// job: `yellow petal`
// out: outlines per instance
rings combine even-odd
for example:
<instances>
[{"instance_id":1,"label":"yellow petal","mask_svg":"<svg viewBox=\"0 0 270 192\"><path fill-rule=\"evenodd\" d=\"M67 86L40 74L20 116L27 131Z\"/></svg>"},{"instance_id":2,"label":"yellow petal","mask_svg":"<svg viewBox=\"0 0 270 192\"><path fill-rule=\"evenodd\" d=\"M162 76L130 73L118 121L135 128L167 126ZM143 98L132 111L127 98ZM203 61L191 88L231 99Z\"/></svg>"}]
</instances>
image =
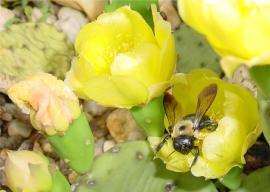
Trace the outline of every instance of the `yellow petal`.
<instances>
[{"instance_id":1,"label":"yellow petal","mask_svg":"<svg viewBox=\"0 0 270 192\"><path fill-rule=\"evenodd\" d=\"M178 172L185 172L189 171L189 167L191 166L192 161L194 157L192 154L186 155L184 155L180 153L175 151L172 145L172 141L170 138L163 146L157 154L156 152L155 158L159 158L164 161L165 165L166 163L166 169ZM156 150L157 145L163 140L163 138L157 137L149 137L148 140L153 149Z\"/></svg>"},{"instance_id":2,"label":"yellow petal","mask_svg":"<svg viewBox=\"0 0 270 192\"><path fill-rule=\"evenodd\" d=\"M270 36L269 37L270 29L269 25L270 19L270 5L269 1L245 0L203 0L199 1L195 0L178 0L179 12L186 23L206 36L206 37L217 53L223 57L222 63L222 67L225 71L226 74L230 76L239 64L245 64L249 66L269 64Z\"/></svg>"},{"instance_id":3,"label":"yellow petal","mask_svg":"<svg viewBox=\"0 0 270 192\"><path fill-rule=\"evenodd\" d=\"M236 68L242 64L244 64L248 67L252 67L258 65L268 65L270 62L270 51L268 51L263 54L253 58L249 60L246 60L239 58L231 56L222 57L221 62L221 66L227 77L231 78Z\"/></svg>"},{"instance_id":4,"label":"yellow petal","mask_svg":"<svg viewBox=\"0 0 270 192\"><path fill-rule=\"evenodd\" d=\"M156 6L152 5L151 7L152 9L152 13L153 17L154 25L155 36L160 49L160 56L158 64L157 62L155 68L156 72L157 70L156 75L158 76L162 79L169 79L175 71L176 65L176 53L174 36L172 34L171 30L171 26L169 22L163 20L161 16L157 11L157 10Z\"/></svg>"},{"instance_id":5,"label":"yellow petal","mask_svg":"<svg viewBox=\"0 0 270 192\"><path fill-rule=\"evenodd\" d=\"M143 42L150 42L155 43L154 35L150 28L143 19L138 13L125 6L116 10L115 12L103 14L95 21L85 26L80 32L76 40L76 47L78 52L85 57L88 62L99 72L108 72L110 64L113 62L115 56L121 53L129 51L136 43Z\"/></svg>"},{"instance_id":6,"label":"yellow petal","mask_svg":"<svg viewBox=\"0 0 270 192\"><path fill-rule=\"evenodd\" d=\"M132 77L139 81L146 86L149 86L153 84L158 82L162 82L162 78L161 80L156 71L156 65L159 61L159 57L153 57L156 55L160 55L160 51L158 47L154 44L140 43L141 44L136 44L131 51L125 54L120 54L116 56L114 61L111 66L111 74L114 75L123 75Z\"/></svg>"},{"instance_id":7,"label":"yellow petal","mask_svg":"<svg viewBox=\"0 0 270 192\"><path fill-rule=\"evenodd\" d=\"M97 76L98 74L94 69L89 62L87 62L85 58L82 56L79 57L79 58L73 61L71 68L71 70L66 74L65 83L71 87L76 93L79 97L84 98L86 98L83 91L82 86L90 79Z\"/></svg>"},{"instance_id":8,"label":"yellow petal","mask_svg":"<svg viewBox=\"0 0 270 192\"><path fill-rule=\"evenodd\" d=\"M201 23L199 18L203 19L203 13L201 7L203 3L203 1L191 0L178 0L178 9L180 13L182 19L187 23L200 32L203 32L205 27L204 27L203 23L202 21Z\"/></svg>"},{"instance_id":9,"label":"yellow petal","mask_svg":"<svg viewBox=\"0 0 270 192\"><path fill-rule=\"evenodd\" d=\"M146 87L138 81L133 79L129 77L121 76L114 76L110 77L104 76L97 76L99 77L93 78L83 85L85 92L84 94L89 98L98 102L98 103L110 106L119 107L130 108L136 105L145 103L148 97L148 91ZM121 88L124 87L125 89Z\"/></svg>"}]
</instances>

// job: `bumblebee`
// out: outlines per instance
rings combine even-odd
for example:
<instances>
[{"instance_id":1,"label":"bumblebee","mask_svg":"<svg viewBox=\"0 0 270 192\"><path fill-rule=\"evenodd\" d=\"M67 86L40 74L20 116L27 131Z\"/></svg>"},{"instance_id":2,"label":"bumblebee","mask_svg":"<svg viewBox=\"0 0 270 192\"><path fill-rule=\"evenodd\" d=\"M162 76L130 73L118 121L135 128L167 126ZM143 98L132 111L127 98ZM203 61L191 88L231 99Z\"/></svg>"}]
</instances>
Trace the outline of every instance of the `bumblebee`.
<instances>
[{"instance_id":1,"label":"bumblebee","mask_svg":"<svg viewBox=\"0 0 270 192\"><path fill-rule=\"evenodd\" d=\"M198 98L196 110L194 114L190 114L185 116L180 120L176 120L175 109L176 111L177 104L176 100L172 95L168 94L165 95L163 105L164 103L165 113L169 123L168 132L163 139L156 148L156 153L160 150L167 141L168 139L172 139L174 149L173 153L176 151L181 153L185 155L189 153L194 149L195 155L191 167L195 164L197 159L199 155L199 147L195 145L196 135L195 133L203 129L207 129L210 131L214 131L218 125L215 121L210 119L207 115L205 115L208 110L214 101L217 93L217 84L211 84L206 87L199 93Z\"/></svg>"}]
</instances>

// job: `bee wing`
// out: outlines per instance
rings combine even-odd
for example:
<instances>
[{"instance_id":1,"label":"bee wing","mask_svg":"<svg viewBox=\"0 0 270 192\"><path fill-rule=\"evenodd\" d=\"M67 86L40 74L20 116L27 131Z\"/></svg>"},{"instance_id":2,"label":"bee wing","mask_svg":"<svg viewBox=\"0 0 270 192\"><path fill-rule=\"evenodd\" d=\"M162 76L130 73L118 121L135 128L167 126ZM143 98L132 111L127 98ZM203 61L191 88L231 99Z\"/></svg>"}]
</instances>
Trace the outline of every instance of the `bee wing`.
<instances>
[{"instance_id":1,"label":"bee wing","mask_svg":"<svg viewBox=\"0 0 270 192\"><path fill-rule=\"evenodd\" d=\"M202 118L208 110L213 102L216 96L217 92L217 85L213 83L203 89L200 93L198 97L197 107L196 109L195 118L193 126L194 129L197 129Z\"/></svg>"},{"instance_id":2,"label":"bee wing","mask_svg":"<svg viewBox=\"0 0 270 192\"><path fill-rule=\"evenodd\" d=\"M172 131L172 127L175 125L176 121L176 116L175 111L177 106L177 102L173 96L171 94L167 93L166 93L164 97L163 104L165 109L165 113L167 117L169 124L169 129L170 133Z\"/></svg>"}]
</instances>

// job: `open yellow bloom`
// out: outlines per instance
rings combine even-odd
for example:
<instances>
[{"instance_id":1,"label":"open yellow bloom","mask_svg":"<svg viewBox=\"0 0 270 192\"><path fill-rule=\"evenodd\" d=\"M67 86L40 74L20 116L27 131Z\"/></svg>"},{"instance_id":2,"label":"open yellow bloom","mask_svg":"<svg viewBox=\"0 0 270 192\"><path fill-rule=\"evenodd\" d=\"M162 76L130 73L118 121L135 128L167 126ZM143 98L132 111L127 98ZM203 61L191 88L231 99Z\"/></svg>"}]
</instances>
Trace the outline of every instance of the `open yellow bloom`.
<instances>
[{"instance_id":1,"label":"open yellow bloom","mask_svg":"<svg viewBox=\"0 0 270 192\"><path fill-rule=\"evenodd\" d=\"M12 101L18 105L24 112L30 114L31 122L34 127L38 130L44 132L49 135L52 135L58 132L63 132L68 129L69 125L74 119L78 118L81 113L79 105L79 101L75 94L71 90L70 88L65 85L63 81L59 80L52 75L45 73L39 73L24 80L14 85L8 90L8 94Z\"/></svg>"},{"instance_id":2,"label":"open yellow bloom","mask_svg":"<svg viewBox=\"0 0 270 192\"><path fill-rule=\"evenodd\" d=\"M97 20L83 27L76 39L75 47L79 55L78 59L73 64L71 69L67 75L66 81L80 97L94 100L103 105L129 108L136 105L146 103L154 97L160 96L169 85L169 81L175 70L176 58L174 39L171 33L171 28L169 23L163 20L153 5L152 10L154 25L154 34L150 27L139 13L130 9L128 6L124 6L111 13L105 13L99 16Z\"/></svg>"},{"instance_id":3,"label":"open yellow bloom","mask_svg":"<svg viewBox=\"0 0 270 192\"><path fill-rule=\"evenodd\" d=\"M209 42L222 57L221 63L226 75L231 76L236 67L240 64L245 64L249 66L270 64L270 1L266 0L178 0L180 15L186 23L206 36Z\"/></svg>"},{"instance_id":4,"label":"open yellow bloom","mask_svg":"<svg viewBox=\"0 0 270 192\"><path fill-rule=\"evenodd\" d=\"M50 191L52 184L52 177L49 171L49 161L41 154L36 153L31 151L9 151L7 159L5 164L4 171L6 178L8 186L14 192L21 192L23 191L27 192L31 192Z\"/></svg>"},{"instance_id":5,"label":"open yellow bloom","mask_svg":"<svg viewBox=\"0 0 270 192\"><path fill-rule=\"evenodd\" d=\"M233 166L240 166L245 163L244 155L249 147L254 143L261 132L261 128L258 124L259 117L257 104L251 93L247 90L232 84L227 83L219 79L217 75L210 71L206 70L195 70L186 75L182 74L178 74L175 78L175 85L173 89L173 94L178 102L179 114L180 119L187 115L195 113L197 104L198 96L202 89L213 83L217 84L218 90L216 98L206 114L210 118L218 123L218 127L214 131L210 131L203 129L199 131L199 135L194 144L199 147L199 156L195 164L191 169L192 174L196 176L203 176L207 178L218 178L224 176ZM195 155L194 150L186 155L176 152L171 154L174 150L171 138L161 149L155 156L162 159L166 164L167 169L179 172L184 172L189 171ZM154 146L160 142L163 138L150 138L150 143Z\"/></svg>"}]
</instances>

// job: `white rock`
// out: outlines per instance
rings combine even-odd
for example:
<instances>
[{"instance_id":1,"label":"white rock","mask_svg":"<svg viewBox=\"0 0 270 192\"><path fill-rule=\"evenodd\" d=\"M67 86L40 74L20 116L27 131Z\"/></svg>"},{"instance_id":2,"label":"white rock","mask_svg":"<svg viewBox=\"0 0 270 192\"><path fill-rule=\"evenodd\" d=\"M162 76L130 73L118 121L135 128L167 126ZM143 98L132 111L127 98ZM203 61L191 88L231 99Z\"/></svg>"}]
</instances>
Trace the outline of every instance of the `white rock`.
<instances>
[{"instance_id":1,"label":"white rock","mask_svg":"<svg viewBox=\"0 0 270 192\"><path fill-rule=\"evenodd\" d=\"M42 16L43 15L40 9L35 7L32 9L32 11L31 18L33 22L35 22L39 20Z\"/></svg>"},{"instance_id":2,"label":"white rock","mask_svg":"<svg viewBox=\"0 0 270 192\"><path fill-rule=\"evenodd\" d=\"M116 143L112 140L108 140L104 142L103 147L103 152L105 152L109 150L114 147Z\"/></svg>"},{"instance_id":3,"label":"white rock","mask_svg":"<svg viewBox=\"0 0 270 192\"><path fill-rule=\"evenodd\" d=\"M108 0L52 0L55 1L55 2L65 6L73 8L79 10L83 10L86 14L90 20L91 20L95 19L98 15L102 13L104 6L107 1Z\"/></svg>"},{"instance_id":4,"label":"white rock","mask_svg":"<svg viewBox=\"0 0 270 192\"><path fill-rule=\"evenodd\" d=\"M68 7L63 7L59 10L58 14L58 18L59 20L53 24L57 27L57 28L65 33L73 43L75 39L75 38L81 27L87 23L88 23L88 20L81 12Z\"/></svg>"},{"instance_id":5,"label":"white rock","mask_svg":"<svg viewBox=\"0 0 270 192\"><path fill-rule=\"evenodd\" d=\"M3 31L4 30L4 26L7 21L15 16L13 12L10 10L0 6L0 31Z\"/></svg>"}]
</instances>

